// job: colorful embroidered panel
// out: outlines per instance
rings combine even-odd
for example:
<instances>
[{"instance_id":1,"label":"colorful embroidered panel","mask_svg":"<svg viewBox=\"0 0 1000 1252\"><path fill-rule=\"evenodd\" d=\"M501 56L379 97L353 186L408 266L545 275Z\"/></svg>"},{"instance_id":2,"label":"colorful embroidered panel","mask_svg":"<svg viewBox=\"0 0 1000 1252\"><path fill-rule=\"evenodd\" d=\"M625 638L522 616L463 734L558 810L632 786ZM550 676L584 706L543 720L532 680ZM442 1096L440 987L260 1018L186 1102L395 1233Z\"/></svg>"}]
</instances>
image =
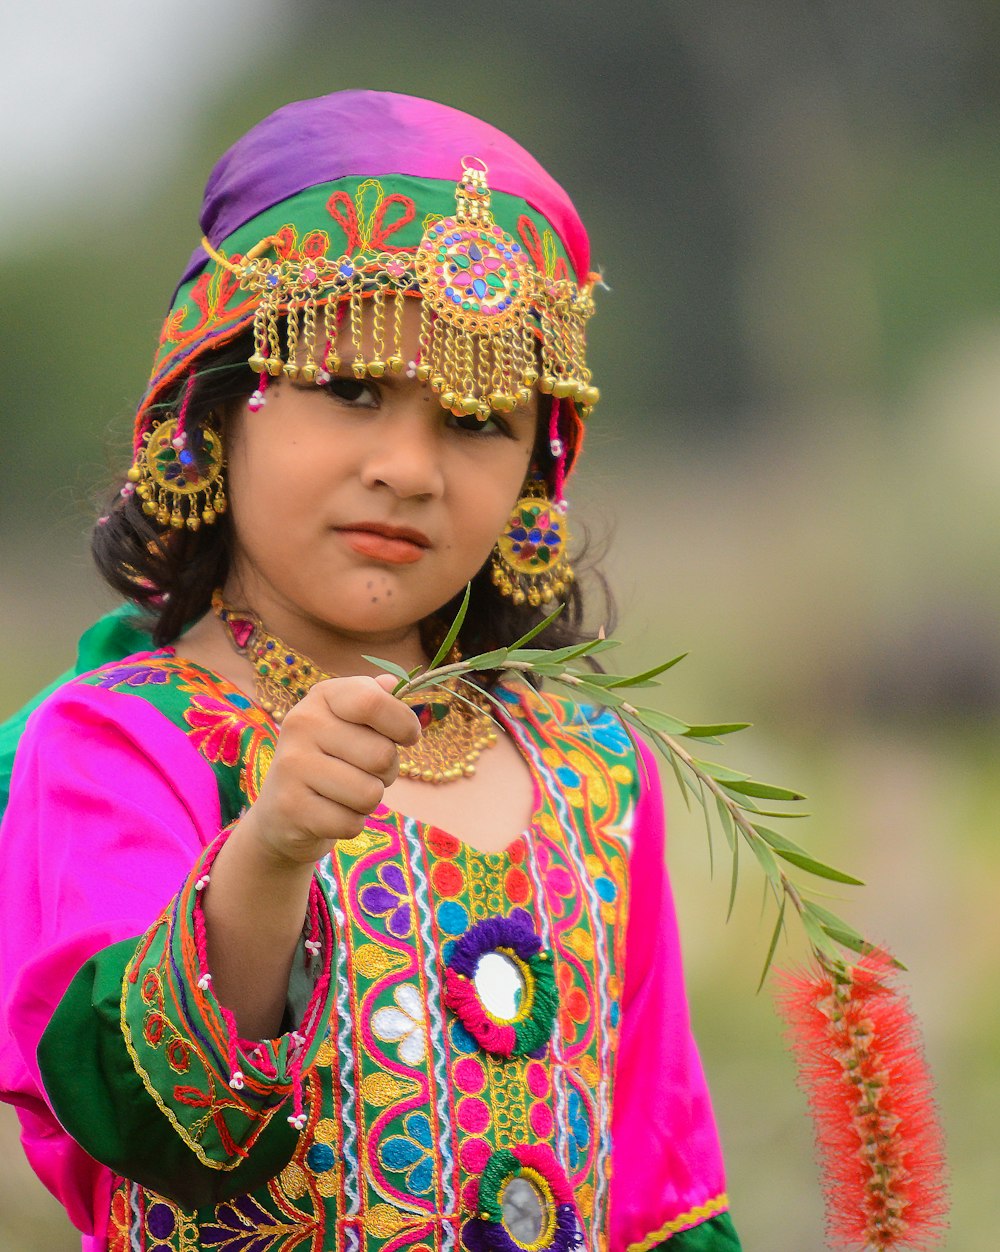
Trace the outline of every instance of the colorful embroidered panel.
<instances>
[{"instance_id":1,"label":"colorful embroidered panel","mask_svg":"<svg viewBox=\"0 0 1000 1252\"><path fill-rule=\"evenodd\" d=\"M317 877L332 926L322 954L331 976L327 1034L320 1030L305 1075L304 1123L293 1158L266 1187L189 1213L126 1181L115 1192L110 1233L111 1252L174 1252L206 1248L227 1252L381 1252L406 1247L428 1252L606 1249L612 1090L628 901L628 851L637 784L633 746L615 718L524 690L502 690L510 728L530 763L539 794L530 827L501 854L483 854L442 830L380 808L359 838L342 843L319 865ZM262 712L220 679L165 655L153 655L102 671L83 680L149 699L185 732L216 771L229 818L254 797L273 754L275 729ZM196 1039L213 1038L216 1071L228 1046L209 991L177 1000L166 1030L146 1028L162 1010L166 951L189 952L199 915L196 869L167 926L154 929L129 978L146 1005L127 1020L131 1037L141 1031L147 1048L178 1057ZM253 1118L241 1110L223 1119L234 1153L253 1153ZM252 1079L260 1105L274 1111L262 1080L285 1061L284 1044L272 1045ZM175 1107L176 1072L155 1098ZM170 985L188 988L199 971L194 966ZM208 1135L224 1156L227 1142L217 1125Z\"/></svg>"}]
</instances>

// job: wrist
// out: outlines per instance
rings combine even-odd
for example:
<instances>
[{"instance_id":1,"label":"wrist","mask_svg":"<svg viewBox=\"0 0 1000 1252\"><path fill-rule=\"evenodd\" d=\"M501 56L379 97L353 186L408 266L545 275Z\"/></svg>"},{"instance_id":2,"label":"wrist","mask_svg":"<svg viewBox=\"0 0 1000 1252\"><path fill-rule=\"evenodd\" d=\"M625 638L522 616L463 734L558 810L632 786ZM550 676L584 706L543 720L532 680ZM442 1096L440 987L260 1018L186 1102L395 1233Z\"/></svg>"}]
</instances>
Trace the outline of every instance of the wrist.
<instances>
[{"instance_id":1,"label":"wrist","mask_svg":"<svg viewBox=\"0 0 1000 1252\"><path fill-rule=\"evenodd\" d=\"M239 846L241 856L247 858L259 872L294 880L311 878L317 857L296 854L300 849L291 848L271 835L251 807L234 827L229 842L234 842Z\"/></svg>"}]
</instances>

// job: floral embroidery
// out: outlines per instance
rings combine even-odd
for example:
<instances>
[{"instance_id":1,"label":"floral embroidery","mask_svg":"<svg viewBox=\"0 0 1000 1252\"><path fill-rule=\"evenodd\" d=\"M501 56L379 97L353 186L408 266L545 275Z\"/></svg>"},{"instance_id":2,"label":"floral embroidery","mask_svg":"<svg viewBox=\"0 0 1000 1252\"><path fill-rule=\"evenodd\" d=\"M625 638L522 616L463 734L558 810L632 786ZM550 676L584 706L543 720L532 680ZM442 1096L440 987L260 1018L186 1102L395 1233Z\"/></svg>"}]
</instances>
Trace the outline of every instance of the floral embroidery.
<instances>
[{"instance_id":1,"label":"floral embroidery","mask_svg":"<svg viewBox=\"0 0 1000 1252\"><path fill-rule=\"evenodd\" d=\"M568 1040L574 1039L577 1032L577 1026L587 1021L590 1011L589 1001L582 988L574 984L572 967L562 962L558 967L559 1007L560 1026L563 1037Z\"/></svg>"},{"instance_id":2,"label":"floral embroidery","mask_svg":"<svg viewBox=\"0 0 1000 1252\"><path fill-rule=\"evenodd\" d=\"M401 983L395 989L393 995L396 1007L388 1006L377 1009L371 1019L372 1030L380 1041L397 1044L400 1060L411 1066L419 1065L426 1053L425 1022L425 1005L418 989L410 983Z\"/></svg>"},{"instance_id":3,"label":"floral embroidery","mask_svg":"<svg viewBox=\"0 0 1000 1252\"><path fill-rule=\"evenodd\" d=\"M478 1252L569 1252L585 1232L587 1246L598 1250L607 1222L610 1112L629 883L627 858L635 798L635 761L600 717L552 707L550 697L500 690L510 723L526 738L544 799L529 833L500 855L484 856L444 832L388 814L374 816L359 839L338 844L316 870L336 927L336 942L323 949L334 988L325 1042L308 1058L304 1124L293 1158L253 1193L192 1215L193 1240L186 1245L177 1231L163 1242L174 1252L319 1252L343 1240L347 1252L392 1252L402 1246L432 1249L439 1240L429 1221L447 1224L455 1249ZM226 1072L207 1071L198 1034L187 1028L166 985L165 955L154 948L136 967L133 1033L162 1058L155 1080L192 1150L227 1170L256 1148L259 1122L273 1110L282 1121L293 1109L279 1091L261 1115L247 1103L269 1092L270 1057L246 1053L246 1092L230 1088ZM276 729L257 707L225 682L165 655L117 666L114 684L131 699L144 698L184 731L218 778L223 822L231 822L256 792L273 755ZM509 959L521 975L521 997L490 1016L472 981L480 955ZM115 1193L115 1252L129 1252L129 1211L150 1212L160 1198L124 1183L124 1206ZM536 1240L517 1238L537 1205L532 1196L541 1196L546 1212ZM565 1078L557 1083L549 1048L557 1013ZM551 988L549 1011L540 1016L539 986ZM158 1240L139 1223L139 1236L155 1249ZM566 805L568 783L582 807ZM88 681L112 681L107 670Z\"/></svg>"},{"instance_id":4,"label":"floral embroidery","mask_svg":"<svg viewBox=\"0 0 1000 1252\"><path fill-rule=\"evenodd\" d=\"M433 1144L430 1122L426 1115L420 1112L413 1112L406 1116L403 1123L405 1134L389 1136L380 1146L379 1157L384 1167L398 1172L405 1171L406 1186L413 1194L423 1194L430 1191L433 1181Z\"/></svg>"},{"instance_id":5,"label":"floral embroidery","mask_svg":"<svg viewBox=\"0 0 1000 1252\"><path fill-rule=\"evenodd\" d=\"M590 1110L585 1108L583 1098L577 1089L571 1085L569 1092L568 1109L569 1131L569 1160L571 1172L575 1174L586 1156L590 1141Z\"/></svg>"},{"instance_id":6,"label":"floral embroidery","mask_svg":"<svg viewBox=\"0 0 1000 1252\"><path fill-rule=\"evenodd\" d=\"M600 746L618 755L624 755L632 749L631 739L628 732L616 715L610 709L600 709L590 706L584 706L577 711L577 722L583 726L583 734L591 736Z\"/></svg>"},{"instance_id":7,"label":"floral embroidery","mask_svg":"<svg viewBox=\"0 0 1000 1252\"><path fill-rule=\"evenodd\" d=\"M199 1236L201 1245L222 1252L263 1252L274 1247L281 1236L298 1235L297 1239L282 1241L280 1246L290 1248L298 1244L308 1232L303 1223L283 1222L263 1208L251 1195L244 1195L216 1207L214 1221L200 1225Z\"/></svg>"},{"instance_id":8,"label":"floral embroidery","mask_svg":"<svg viewBox=\"0 0 1000 1252\"><path fill-rule=\"evenodd\" d=\"M244 711L236 709L229 703L204 696L194 696L185 717L191 729L190 734L191 739L208 760L222 763L228 766L235 766L240 758L241 742L246 723Z\"/></svg>"},{"instance_id":9,"label":"floral embroidery","mask_svg":"<svg viewBox=\"0 0 1000 1252\"><path fill-rule=\"evenodd\" d=\"M169 675L157 664L129 663L115 666L101 670L94 680L94 685L104 688L112 688L121 684L136 687L148 684L165 684Z\"/></svg>"},{"instance_id":10,"label":"floral embroidery","mask_svg":"<svg viewBox=\"0 0 1000 1252\"><path fill-rule=\"evenodd\" d=\"M360 896L361 907L372 916L387 916L387 930L397 938L405 938L411 931L411 916L406 881L401 867L393 862L379 866L378 875L379 883L370 885L362 889Z\"/></svg>"}]
</instances>

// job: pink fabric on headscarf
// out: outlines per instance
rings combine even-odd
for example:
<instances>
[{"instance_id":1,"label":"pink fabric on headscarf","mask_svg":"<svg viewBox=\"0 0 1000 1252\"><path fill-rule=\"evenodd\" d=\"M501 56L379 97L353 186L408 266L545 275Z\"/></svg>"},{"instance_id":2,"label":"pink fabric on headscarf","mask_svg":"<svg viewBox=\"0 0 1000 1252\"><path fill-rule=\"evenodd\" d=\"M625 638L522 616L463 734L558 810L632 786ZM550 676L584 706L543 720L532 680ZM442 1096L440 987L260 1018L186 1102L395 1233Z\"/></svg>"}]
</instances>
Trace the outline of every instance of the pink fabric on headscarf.
<instances>
[{"instance_id":1,"label":"pink fabric on headscarf","mask_svg":"<svg viewBox=\"0 0 1000 1252\"><path fill-rule=\"evenodd\" d=\"M103 947L144 933L178 889L204 846L218 834L221 819L215 774L182 732L144 700L129 701L129 729L108 710L116 697L98 687L69 686L56 693L32 715L17 754L10 805L0 829L0 1057L0 1096L17 1106L26 1156L45 1185L63 1203L73 1224L85 1234L84 1252L104 1252L112 1181L110 1172L87 1155L60 1126L46 1101L36 1061L36 1048L55 1008L81 966Z\"/></svg>"},{"instance_id":2,"label":"pink fabric on headscarf","mask_svg":"<svg viewBox=\"0 0 1000 1252\"><path fill-rule=\"evenodd\" d=\"M631 899L626 937L626 972L622 1003L622 1023L616 1068L612 1129L613 1138L609 1246L612 1252L620 1252L656 1233L667 1223L724 1195L724 1168L706 1081L690 1028L674 904L664 860L664 813L656 760L650 749L642 744L641 759L647 778L635 811L630 860Z\"/></svg>"},{"instance_id":3,"label":"pink fabric on headscarf","mask_svg":"<svg viewBox=\"0 0 1000 1252\"><path fill-rule=\"evenodd\" d=\"M306 188L350 176L376 177L393 174L455 182L464 156L477 156L488 164L490 189L520 197L542 214L559 235L580 281L589 271L589 245L585 229L567 193L530 153L493 125L449 106L404 94L357 89L291 103L273 112L240 138L216 163L207 182L200 220L203 233L216 248L239 227L268 208ZM179 287L207 263L207 254L199 247L192 255Z\"/></svg>"}]
</instances>

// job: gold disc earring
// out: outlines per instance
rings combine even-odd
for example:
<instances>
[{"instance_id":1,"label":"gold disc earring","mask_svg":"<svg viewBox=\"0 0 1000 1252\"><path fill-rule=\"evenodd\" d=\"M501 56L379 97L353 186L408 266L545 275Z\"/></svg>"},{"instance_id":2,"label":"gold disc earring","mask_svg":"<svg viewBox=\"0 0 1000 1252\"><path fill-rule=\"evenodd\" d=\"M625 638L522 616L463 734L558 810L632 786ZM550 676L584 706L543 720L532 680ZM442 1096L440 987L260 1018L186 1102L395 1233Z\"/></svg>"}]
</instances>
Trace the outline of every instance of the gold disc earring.
<instances>
[{"instance_id":1,"label":"gold disc earring","mask_svg":"<svg viewBox=\"0 0 1000 1252\"><path fill-rule=\"evenodd\" d=\"M491 579L500 592L515 604L541 605L563 595L574 576L568 557L569 530L566 515L550 500L545 480L532 478L528 481L495 545L491 565Z\"/></svg>"},{"instance_id":2,"label":"gold disc earring","mask_svg":"<svg viewBox=\"0 0 1000 1252\"><path fill-rule=\"evenodd\" d=\"M211 525L227 506L222 475L224 456L221 437L208 425L183 429L178 418L170 416L143 437L143 445L127 475L142 503L142 510L160 525L197 530L203 524Z\"/></svg>"}]
</instances>

